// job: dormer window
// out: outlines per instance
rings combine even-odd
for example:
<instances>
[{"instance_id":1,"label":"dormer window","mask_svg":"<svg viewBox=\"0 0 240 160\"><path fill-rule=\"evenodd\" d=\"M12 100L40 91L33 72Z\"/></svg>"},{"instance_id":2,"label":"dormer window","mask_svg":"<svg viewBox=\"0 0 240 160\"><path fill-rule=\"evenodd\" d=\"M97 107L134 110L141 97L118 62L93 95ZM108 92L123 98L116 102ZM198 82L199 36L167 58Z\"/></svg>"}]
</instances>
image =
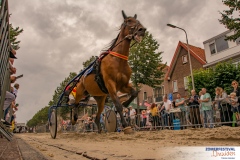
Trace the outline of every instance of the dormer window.
<instances>
[{"instance_id":1,"label":"dormer window","mask_svg":"<svg viewBox=\"0 0 240 160\"><path fill-rule=\"evenodd\" d=\"M209 45L210 50L211 54L215 54L216 53L215 44L216 43L213 43Z\"/></svg>"},{"instance_id":2,"label":"dormer window","mask_svg":"<svg viewBox=\"0 0 240 160\"><path fill-rule=\"evenodd\" d=\"M184 64L188 62L187 55L183 55L182 58L182 63Z\"/></svg>"}]
</instances>

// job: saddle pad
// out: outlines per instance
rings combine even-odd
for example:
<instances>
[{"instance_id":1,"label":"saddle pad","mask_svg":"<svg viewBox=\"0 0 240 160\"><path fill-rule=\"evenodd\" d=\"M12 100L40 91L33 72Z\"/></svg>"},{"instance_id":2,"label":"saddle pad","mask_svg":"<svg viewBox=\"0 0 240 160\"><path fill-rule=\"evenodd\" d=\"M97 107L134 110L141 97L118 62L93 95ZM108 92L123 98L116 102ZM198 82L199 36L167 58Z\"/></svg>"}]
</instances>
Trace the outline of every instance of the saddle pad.
<instances>
[{"instance_id":1,"label":"saddle pad","mask_svg":"<svg viewBox=\"0 0 240 160\"><path fill-rule=\"evenodd\" d=\"M85 77L92 73L93 69L93 66L91 66L84 74L83 76Z\"/></svg>"}]
</instances>

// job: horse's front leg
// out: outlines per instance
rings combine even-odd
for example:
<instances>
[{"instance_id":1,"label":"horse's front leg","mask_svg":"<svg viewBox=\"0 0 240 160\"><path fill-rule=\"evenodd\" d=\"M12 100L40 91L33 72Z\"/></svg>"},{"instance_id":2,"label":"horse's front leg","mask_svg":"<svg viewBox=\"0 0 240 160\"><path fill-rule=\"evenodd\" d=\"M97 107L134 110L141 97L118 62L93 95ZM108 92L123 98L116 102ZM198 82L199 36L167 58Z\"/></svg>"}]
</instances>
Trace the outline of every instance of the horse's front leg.
<instances>
[{"instance_id":1,"label":"horse's front leg","mask_svg":"<svg viewBox=\"0 0 240 160\"><path fill-rule=\"evenodd\" d=\"M136 91L129 83L128 86L121 89L120 91L123 93L127 93L131 95L131 97L126 101L121 104L125 107L129 107L128 106L138 95L139 91Z\"/></svg>"},{"instance_id":2,"label":"horse's front leg","mask_svg":"<svg viewBox=\"0 0 240 160\"><path fill-rule=\"evenodd\" d=\"M121 104L119 99L117 95L116 86L115 82L110 81L109 80L107 84L106 82L107 85L106 86L108 90L110 96L116 108L116 109L120 116L122 125L124 128L127 127L127 124L123 116L123 109L122 104Z\"/></svg>"},{"instance_id":3,"label":"horse's front leg","mask_svg":"<svg viewBox=\"0 0 240 160\"><path fill-rule=\"evenodd\" d=\"M97 102L98 110L96 117L95 122L98 128L98 133L101 133L102 129L100 123L101 114L104 109L104 107L105 101L107 96L106 95L104 96L94 96L94 98Z\"/></svg>"}]
</instances>

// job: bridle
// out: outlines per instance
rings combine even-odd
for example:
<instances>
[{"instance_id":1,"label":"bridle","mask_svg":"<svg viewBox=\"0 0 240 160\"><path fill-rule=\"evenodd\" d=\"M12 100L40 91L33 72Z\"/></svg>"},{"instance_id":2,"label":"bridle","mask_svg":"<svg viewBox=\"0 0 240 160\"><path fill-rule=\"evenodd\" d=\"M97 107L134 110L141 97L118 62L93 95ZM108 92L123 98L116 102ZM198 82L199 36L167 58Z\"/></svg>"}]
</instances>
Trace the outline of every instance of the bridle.
<instances>
[{"instance_id":1,"label":"bridle","mask_svg":"<svg viewBox=\"0 0 240 160\"><path fill-rule=\"evenodd\" d=\"M136 35L138 31L138 27L140 24L141 23L137 20L136 19L137 23L136 21L135 25L129 25L127 21L126 23L126 19L122 25L123 27L124 25L124 30L126 26L127 26L131 27L130 31L131 32L116 44L114 45L112 49L119 45L121 43L125 40L127 39L132 40L134 40L134 36ZM130 48L138 42L135 41L130 47Z\"/></svg>"}]
</instances>

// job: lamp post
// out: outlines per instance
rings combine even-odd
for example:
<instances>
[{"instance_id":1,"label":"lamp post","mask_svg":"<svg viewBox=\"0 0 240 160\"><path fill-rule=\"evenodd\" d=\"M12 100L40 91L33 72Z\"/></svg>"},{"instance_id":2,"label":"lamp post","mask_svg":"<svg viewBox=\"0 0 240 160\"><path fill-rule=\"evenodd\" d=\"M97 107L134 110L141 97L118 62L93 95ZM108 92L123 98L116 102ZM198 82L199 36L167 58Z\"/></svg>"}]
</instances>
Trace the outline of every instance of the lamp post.
<instances>
[{"instance_id":1,"label":"lamp post","mask_svg":"<svg viewBox=\"0 0 240 160\"><path fill-rule=\"evenodd\" d=\"M192 69L191 59L190 54L188 40L187 34L185 30L184 29L171 24L167 24L167 26L174 28L177 28L184 31L185 32L187 45L188 53L189 60L190 70L192 82L192 86L193 90L195 90L194 79Z\"/></svg>"}]
</instances>

